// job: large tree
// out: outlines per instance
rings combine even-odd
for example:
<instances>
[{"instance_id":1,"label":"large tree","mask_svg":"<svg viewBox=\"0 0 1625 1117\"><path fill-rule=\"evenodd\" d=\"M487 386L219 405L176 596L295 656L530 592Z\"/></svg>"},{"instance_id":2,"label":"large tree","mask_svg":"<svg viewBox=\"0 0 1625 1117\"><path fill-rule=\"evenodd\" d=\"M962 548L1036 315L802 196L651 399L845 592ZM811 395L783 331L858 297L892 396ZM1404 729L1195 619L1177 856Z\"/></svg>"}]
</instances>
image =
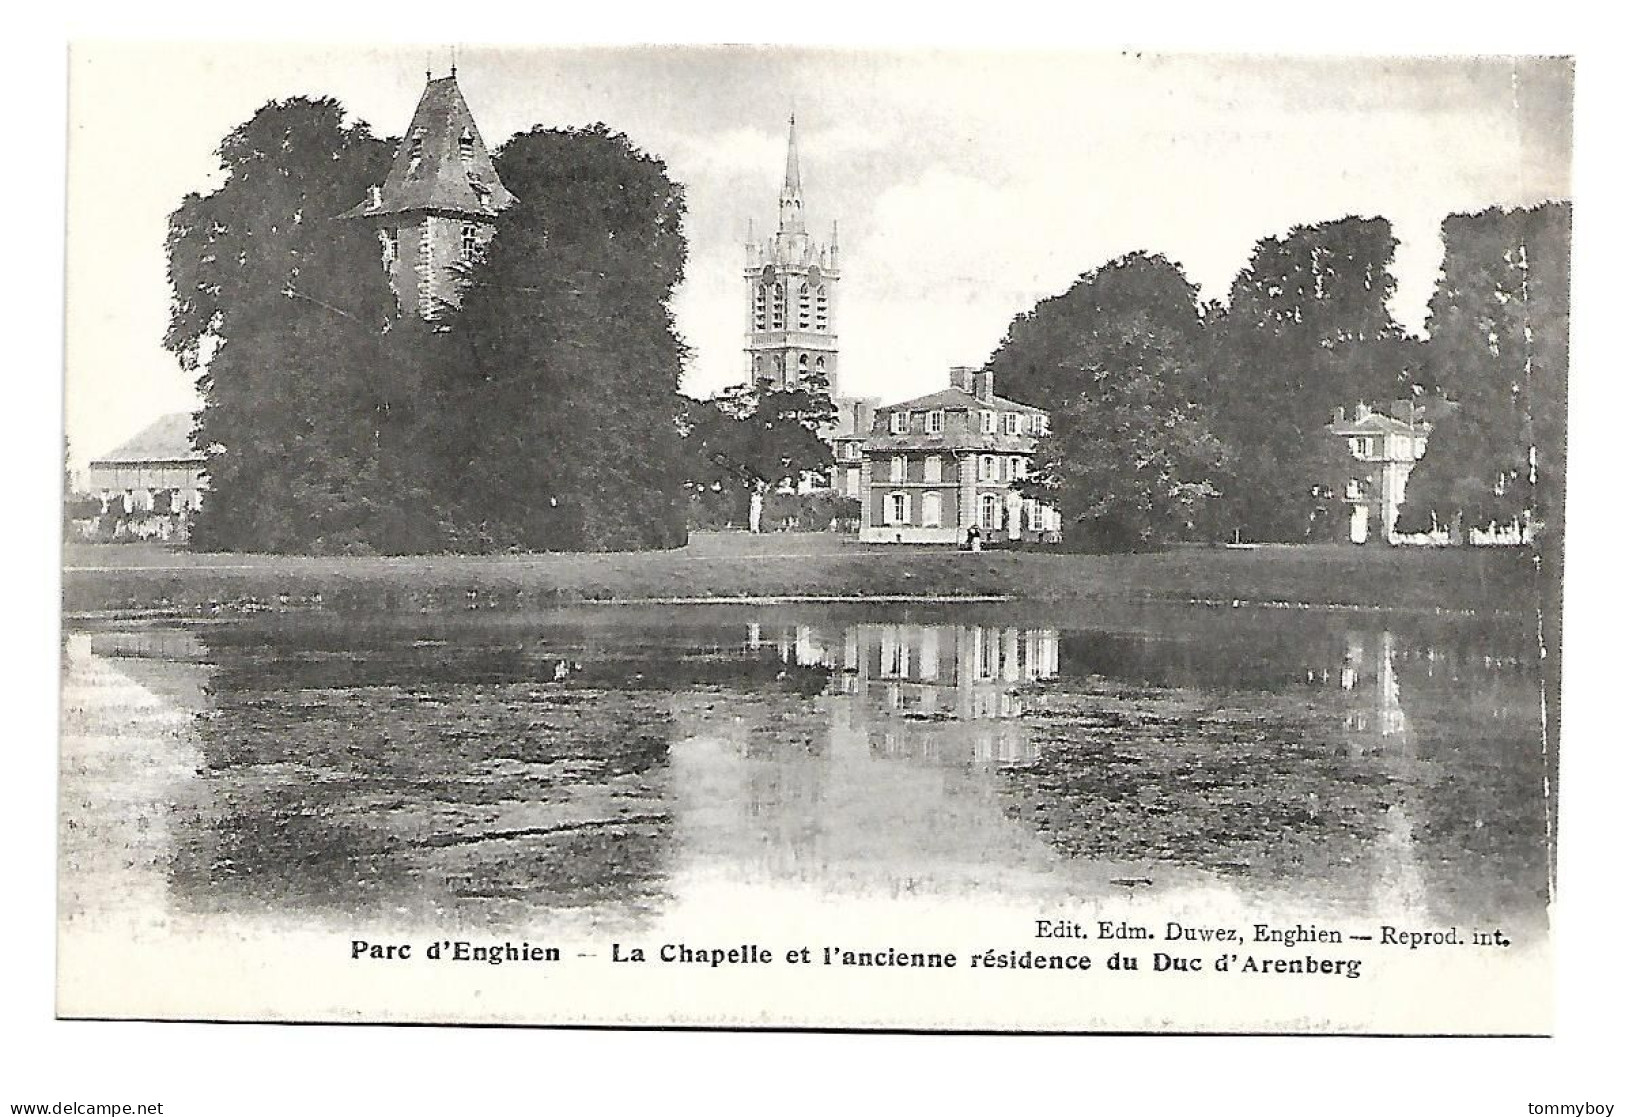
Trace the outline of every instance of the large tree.
<instances>
[{"instance_id":1,"label":"large tree","mask_svg":"<svg viewBox=\"0 0 1625 1117\"><path fill-rule=\"evenodd\" d=\"M295 98L267 104L227 136L218 149L223 182L207 195L189 195L171 216L167 244L173 299L165 343L189 369L198 370L204 404L193 439L206 453L211 493L193 527L193 544L207 549L330 550L368 546L378 533L373 519L383 496L380 418L387 410L388 381L382 376L401 347L384 333L394 305L379 263L377 241L365 227L333 220L386 171L390 146L372 136L365 124L345 122L342 106L330 99Z\"/></svg>"},{"instance_id":2,"label":"large tree","mask_svg":"<svg viewBox=\"0 0 1625 1117\"><path fill-rule=\"evenodd\" d=\"M1204 321L1196 290L1177 265L1160 256L1134 253L1081 276L1067 292L1016 320L989 363L1002 393L1049 410L1053 426L1025 490L1060 508L1069 540L1097 549L1137 548L1191 535L1199 521L1202 507L1218 493L1215 482L1227 454L1213 434L1202 402Z\"/></svg>"},{"instance_id":3,"label":"large tree","mask_svg":"<svg viewBox=\"0 0 1625 1117\"><path fill-rule=\"evenodd\" d=\"M773 390L765 383L735 386L708 400L690 402L685 419L689 483L700 490L720 490L736 494L747 507L747 521L752 532L760 532L764 501L770 489L798 485L807 476L824 474L833 462L831 446L822 436L837 414L824 376L817 373L785 389Z\"/></svg>"},{"instance_id":4,"label":"large tree","mask_svg":"<svg viewBox=\"0 0 1625 1117\"><path fill-rule=\"evenodd\" d=\"M624 136L598 125L580 130L535 129L512 138L495 156L499 175L519 201L504 214L484 257L469 269L460 311L450 317L437 354L435 459L459 498L449 506L458 546L542 549L623 549L679 545L686 539L683 453L676 424L683 404L678 389L685 349L673 325L669 304L686 262L683 192L659 160L637 150Z\"/></svg>"},{"instance_id":5,"label":"large tree","mask_svg":"<svg viewBox=\"0 0 1625 1117\"><path fill-rule=\"evenodd\" d=\"M1324 455L1325 428L1337 407L1390 400L1408 392L1419 352L1393 322L1387 305L1395 286L1390 270L1396 243L1386 219L1353 217L1292 229L1286 236L1263 238L1231 286L1228 303L1212 322L1210 401L1219 434L1234 451L1215 528L1251 539L1295 541L1307 538L1316 505L1316 473Z\"/></svg>"},{"instance_id":6,"label":"large tree","mask_svg":"<svg viewBox=\"0 0 1625 1117\"><path fill-rule=\"evenodd\" d=\"M1570 205L1552 202L1532 209L1493 209L1448 217L1442 226L1445 251L1442 277L1429 308L1428 377L1459 406L1440 422L1410 480L1403 518L1406 527L1420 529L1435 523L1464 529L1532 517L1545 523L1554 538L1561 535L1566 457Z\"/></svg>"},{"instance_id":7,"label":"large tree","mask_svg":"<svg viewBox=\"0 0 1625 1117\"><path fill-rule=\"evenodd\" d=\"M1196 398L1206 371L1202 362L1204 321L1198 293L1178 265L1161 256L1135 252L1081 275L1065 293L1042 301L1013 321L988 363L1001 394L1053 412L1092 388L1090 370L1139 360L1149 347L1167 354L1162 369L1169 378L1164 387L1175 397Z\"/></svg>"}]
</instances>

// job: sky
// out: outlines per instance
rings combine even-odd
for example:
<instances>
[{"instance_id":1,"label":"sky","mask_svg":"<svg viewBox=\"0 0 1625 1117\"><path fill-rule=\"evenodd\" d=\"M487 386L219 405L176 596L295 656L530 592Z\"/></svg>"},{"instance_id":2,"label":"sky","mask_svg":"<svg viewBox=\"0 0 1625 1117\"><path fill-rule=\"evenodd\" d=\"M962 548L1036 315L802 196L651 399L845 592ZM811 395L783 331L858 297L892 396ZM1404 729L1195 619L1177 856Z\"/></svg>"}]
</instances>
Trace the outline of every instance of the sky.
<instances>
[{"instance_id":1,"label":"sky","mask_svg":"<svg viewBox=\"0 0 1625 1117\"><path fill-rule=\"evenodd\" d=\"M1355 215L1388 217L1398 240L1393 311L1400 324L1421 333L1441 254L1438 226L1448 213L1570 196L1572 70L1568 62L1531 58L1292 58L1238 55L852 50L791 47L455 48L459 83L489 146L537 124L561 128L602 121L663 162L687 191L689 263L673 312L692 353L683 390L702 397L743 379L746 306L742 246L752 219L760 236L774 227L790 112L796 116L808 227L820 239L839 221L843 271L837 307L842 393L897 400L943 387L949 366L983 363L1015 315L1066 289L1078 275L1132 250L1159 252L1180 263L1205 297L1221 298L1257 240L1301 224ZM296 95L332 95L382 136L404 131L429 69L445 74L453 46L315 47L77 43L70 57L66 427L75 466L111 448L161 414L197 406L192 379L161 346L169 302L163 246L167 216L186 194L218 185L217 143L268 100Z\"/></svg>"}]
</instances>

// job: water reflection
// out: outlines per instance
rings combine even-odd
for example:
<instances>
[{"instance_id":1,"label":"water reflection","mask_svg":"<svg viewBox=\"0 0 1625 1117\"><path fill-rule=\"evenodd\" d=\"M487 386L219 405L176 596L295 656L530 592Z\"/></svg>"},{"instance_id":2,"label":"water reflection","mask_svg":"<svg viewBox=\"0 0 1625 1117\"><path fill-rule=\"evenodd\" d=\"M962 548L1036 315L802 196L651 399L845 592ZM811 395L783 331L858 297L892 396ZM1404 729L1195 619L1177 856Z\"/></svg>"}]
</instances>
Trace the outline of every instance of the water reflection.
<instances>
[{"instance_id":1,"label":"water reflection","mask_svg":"<svg viewBox=\"0 0 1625 1117\"><path fill-rule=\"evenodd\" d=\"M1353 618L1240 616L1198 609L1066 618L985 609L879 618L812 609L780 621L746 611L560 613L538 618L398 620L367 626L307 618L70 634L64 649L63 906L67 918L117 907L201 917L226 912L510 925L565 911L601 924L646 920L709 881L806 885L820 892L1098 896L1119 879L1222 888L1253 904L1299 901L1317 912L1453 920L1543 920L1547 864L1537 665L1522 630L1453 619L1371 625Z\"/></svg>"},{"instance_id":2,"label":"water reflection","mask_svg":"<svg viewBox=\"0 0 1625 1117\"><path fill-rule=\"evenodd\" d=\"M783 663L826 668L838 679L838 693L858 699L868 717L872 747L885 754L934 760L1019 762L1036 756L1030 733L1019 720L1024 712L1023 684L1051 677L1059 671L1059 632L1055 629L907 623L853 623L831 630L804 624L780 629L774 639L765 642L760 624L749 628L746 646L757 649L771 642Z\"/></svg>"}]
</instances>

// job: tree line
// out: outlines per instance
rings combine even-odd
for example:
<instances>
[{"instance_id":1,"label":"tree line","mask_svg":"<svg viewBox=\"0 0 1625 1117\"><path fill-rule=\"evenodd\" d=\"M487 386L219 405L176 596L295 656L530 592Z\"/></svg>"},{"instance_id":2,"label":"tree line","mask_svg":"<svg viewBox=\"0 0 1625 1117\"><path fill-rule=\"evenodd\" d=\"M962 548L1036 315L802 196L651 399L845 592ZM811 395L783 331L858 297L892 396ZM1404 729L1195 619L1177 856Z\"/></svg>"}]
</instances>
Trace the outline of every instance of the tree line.
<instances>
[{"instance_id":1,"label":"tree line","mask_svg":"<svg viewBox=\"0 0 1625 1117\"><path fill-rule=\"evenodd\" d=\"M497 172L518 201L497 219L497 235L463 274L460 300L428 321L397 312L373 228L338 218L386 176L395 147L327 97L271 101L221 141L219 187L186 197L170 218L167 247L173 297L166 346L197 374L204 402L193 438L206 455L211 491L191 530L196 548L325 553L632 549L681 545L696 510L758 524L764 496L830 464L820 432L834 416L827 385L813 381L776 392L751 384L699 402L679 393L685 350L669 309L687 261L684 192L661 163L606 127L521 132L495 152ZM1070 539L1113 550L1190 540L1303 541L1327 530L1348 457L1326 430L1336 408L1401 399L1454 402L1412 477L1401 528L1468 527L1532 516L1560 533L1565 462L1569 204L1453 215L1444 222L1445 256L1424 339L1406 334L1389 314L1395 239L1385 219L1354 217L1306 226L1260 240L1223 301L1204 301L1176 262L1136 252L1082 274L1068 290L1014 319L988 364L1005 394L1051 411L1053 431L1027 485L1061 510Z\"/></svg>"},{"instance_id":2,"label":"tree line","mask_svg":"<svg viewBox=\"0 0 1625 1117\"><path fill-rule=\"evenodd\" d=\"M1533 517L1551 533L1561 532L1567 357L1569 204L1556 203L1453 215L1444 222L1443 272L1430 306L1425 339L1404 332L1389 313L1395 240L1386 219L1355 217L1303 226L1259 241L1223 301L1205 301L1177 264L1160 255L1133 253L1085 273L1065 292L1016 317L989 361L1004 394L1051 410L1053 432L1027 487L1059 507L1074 542L1105 549L1135 548L1182 540L1304 541L1329 535L1349 465L1348 450L1327 432L1337 408L1450 401L1410 482L1401 529L1466 528Z\"/></svg>"}]
</instances>

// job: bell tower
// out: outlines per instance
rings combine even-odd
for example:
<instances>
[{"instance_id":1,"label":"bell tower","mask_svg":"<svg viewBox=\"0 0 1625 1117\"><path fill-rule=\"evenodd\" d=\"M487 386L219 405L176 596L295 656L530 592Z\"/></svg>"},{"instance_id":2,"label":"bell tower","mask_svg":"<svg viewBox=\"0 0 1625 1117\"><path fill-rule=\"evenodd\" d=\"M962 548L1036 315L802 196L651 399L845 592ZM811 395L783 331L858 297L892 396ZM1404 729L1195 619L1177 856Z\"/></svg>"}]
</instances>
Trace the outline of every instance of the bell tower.
<instances>
[{"instance_id":1,"label":"bell tower","mask_svg":"<svg viewBox=\"0 0 1625 1117\"><path fill-rule=\"evenodd\" d=\"M501 181L457 82L455 66L448 77L434 78L431 74L384 183L371 188L368 198L341 217L367 220L377 231L383 263L402 313L411 312L431 320L443 306L457 305L459 268L472 262L494 234L497 216L516 200Z\"/></svg>"},{"instance_id":2,"label":"bell tower","mask_svg":"<svg viewBox=\"0 0 1625 1117\"><path fill-rule=\"evenodd\" d=\"M747 375L749 383L766 382L775 390L793 387L811 375L822 374L834 395L837 376L836 290L839 278L837 231L833 225L827 245L815 243L806 228L794 114L790 118L785 175L780 195L777 232L764 242L756 242L753 226L747 237L745 271L748 325L746 337Z\"/></svg>"}]
</instances>

